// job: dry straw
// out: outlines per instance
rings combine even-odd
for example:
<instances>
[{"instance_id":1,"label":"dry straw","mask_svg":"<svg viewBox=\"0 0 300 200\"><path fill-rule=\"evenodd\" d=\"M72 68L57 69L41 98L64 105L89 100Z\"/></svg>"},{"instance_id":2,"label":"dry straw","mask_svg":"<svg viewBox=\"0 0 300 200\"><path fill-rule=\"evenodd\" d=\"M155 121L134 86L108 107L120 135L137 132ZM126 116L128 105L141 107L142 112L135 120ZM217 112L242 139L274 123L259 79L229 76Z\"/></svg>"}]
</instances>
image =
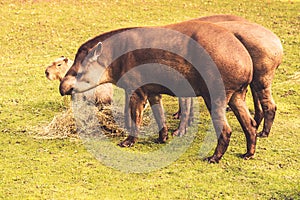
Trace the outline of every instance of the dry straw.
<instances>
[{"instance_id":1,"label":"dry straw","mask_svg":"<svg viewBox=\"0 0 300 200\"><path fill-rule=\"evenodd\" d=\"M45 139L54 139L75 138L79 138L76 128L75 120L73 112L71 108L70 108L53 117L52 121L48 124L38 129L38 134L34 138ZM111 106L103 106L99 112L99 109L96 113L96 116L99 122L100 127L102 132L106 135L110 137L121 136L125 136L125 130L119 125L115 123L115 117L123 117L123 113L116 113L112 114Z\"/></svg>"}]
</instances>

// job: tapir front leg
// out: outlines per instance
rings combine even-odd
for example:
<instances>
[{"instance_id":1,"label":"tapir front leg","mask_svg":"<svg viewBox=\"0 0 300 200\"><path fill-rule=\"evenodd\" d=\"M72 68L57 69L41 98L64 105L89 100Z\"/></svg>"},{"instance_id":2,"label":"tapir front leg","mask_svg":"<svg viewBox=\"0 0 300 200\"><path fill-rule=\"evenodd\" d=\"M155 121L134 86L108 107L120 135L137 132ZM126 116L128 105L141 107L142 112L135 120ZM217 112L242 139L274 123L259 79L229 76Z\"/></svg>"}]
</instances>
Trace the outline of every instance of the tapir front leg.
<instances>
[{"instance_id":1,"label":"tapir front leg","mask_svg":"<svg viewBox=\"0 0 300 200\"><path fill-rule=\"evenodd\" d=\"M162 103L162 98L160 94L158 95L153 95L148 97L148 99L150 103L152 111L159 129L159 136L157 140L158 143L165 143L168 138L168 130L166 125L164 111Z\"/></svg>"},{"instance_id":2,"label":"tapir front leg","mask_svg":"<svg viewBox=\"0 0 300 200\"><path fill-rule=\"evenodd\" d=\"M185 135L187 129L189 125L189 120L192 103L192 98L186 97L181 97L180 99L179 97L180 113L180 123L178 129L174 131L172 135L175 136L181 136Z\"/></svg>"},{"instance_id":3,"label":"tapir front leg","mask_svg":"<svg viewBox=\"0 0 300 200\"><path fill-rule=\"evenodd\" d=\"M130 100L130 92L129 94L126 90L125 92L125 105L124 114L125 126L126 130L130 131L131 129L131 123L132 125L131 120L132 122L131 116L131 112L129 104Z\"/></svg>"},{"instance_id":4,"label":"tapir front leg","mask_svg":"<svg viewBox=\"0 0 300 200\"><path fill-rule=\"evenodd\" d=\"M142 91L139 90L134 92L133 93L130 97L131 98L127 97L125 98L129 98L129 107L127 111L130 111L130 121L130 133L128 137L123 141L119 144L119 146L124 147L130 147L134 145L138 138L140 127L142 123L143 114L144 106L146 102L147 98L146 95L143 94ZM128 113L125 113L125 117L127 114Z\"/></svg>"}]
</instances>

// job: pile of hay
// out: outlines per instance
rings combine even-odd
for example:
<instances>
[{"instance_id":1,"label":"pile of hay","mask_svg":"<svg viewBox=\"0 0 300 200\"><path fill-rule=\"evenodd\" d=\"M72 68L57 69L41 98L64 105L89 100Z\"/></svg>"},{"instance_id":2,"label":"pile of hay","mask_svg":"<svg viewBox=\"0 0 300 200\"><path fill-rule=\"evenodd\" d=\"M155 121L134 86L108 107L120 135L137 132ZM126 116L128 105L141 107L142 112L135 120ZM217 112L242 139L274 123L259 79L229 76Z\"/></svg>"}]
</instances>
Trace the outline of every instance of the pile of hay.
<instances>
[{"instance_id":1,"label":"pile of hay","mask_svg":"<svg viewBox=\"0 0 300 200\"><path fill-rule=\"evenodd\" d=\"M75 138L79 138L78 129L74 116L73 110L71 108L54 117L51 122L47 125L43 127L39 128L36 138L47 139L54 139ZM94 112L98 120L98 125L101 129L101 132L110 137L121 136L125 136L125 130L122 125L114 123L117 121L123 121L123 119L115 119L118 118L122 118L124 113L116 113L116 111L112 111L110 106L104 106L100 111Z\"/></svg>"}]
</instances>

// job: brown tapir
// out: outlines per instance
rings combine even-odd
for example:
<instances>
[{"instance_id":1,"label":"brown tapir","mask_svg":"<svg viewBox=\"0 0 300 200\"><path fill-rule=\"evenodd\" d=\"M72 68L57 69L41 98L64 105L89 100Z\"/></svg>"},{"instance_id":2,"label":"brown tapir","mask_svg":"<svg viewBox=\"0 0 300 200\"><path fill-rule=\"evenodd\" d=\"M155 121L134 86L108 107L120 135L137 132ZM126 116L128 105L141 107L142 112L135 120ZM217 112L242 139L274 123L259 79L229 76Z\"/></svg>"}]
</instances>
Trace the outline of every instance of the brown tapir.
<instances>
[{"instance_id":1,"label":"brown tapir","mask_svg":"<svg viewBox=\"0 0 300 200\"><path fill-rule=\"evenodd\" d=\"M129 135L119 146L131 146L136 142L142 118L143 106L147 98L151 105L160 104L161 94L184 97L202 96L211 115L218 138L218 143L213 156L208 158L209 162L218 162L225 152L229 144L231 133L231 129L226 120L225 111L227 103L231 106L240 122L246 135L247 143L247 153L243 155L246 160L254 156L256 143L256 124L249 112L244 101L247 87L252 80L253 70L252 61L248 52L235 36L224 28L211 23L190 21L159 27L153 27L121 29L100 35L82 45L77 52L76 58L82 57L75 62L61 82L60 91L62 95L85 91L105 83L112 83L124 88L127 93L131 94L129 102L129 108L133 122ZM168 137L166 125L159 117L155 117L160 128L159 141L164 142ZM153 113L157 113L156 107L152 106ZM98 41L104 42L95 46Z\"/></svg>"},{"instance_id":2,"label":"brown tapir","mask_svg":"<svg viewBox=\"0 0 300 200\"><path fill-rule=\"evenodd\" d=\"M66 73L73 64L73 61L67 58L68 57L61 56L53 61L46 69L45 72L46 77L50 80L57 80L61 81L65 75ZM108 83L109 84L104 84L96 88L95 92L94 93L90 95L86 94L83 95L83 99L84 98L95 104L99 109L104 105L108 105L112 103L113 93L113 88L112 84Z\"/></svg>"},{"instance_id":3,"label":"brown tapir","mask_svg":"<svg viewBox=\"0 0 300 200\"><path fill-rule=\"evenodd\" d=\"M218 15L213 15L201 17L202 18L192 19L196 21L200 20L201 21L214 23L226 21L241 21L248 22L248 20L242 17L234 15L222 14L216 14Z\"/></svg>"},{"instance_id":4,"label":"brown tapir","mask_svg":"<svg viewBox=\"0 0 300 200\"><path fill-rule=\"evenodd\" d=\"M216 23L219 25L234 33L234 34L241 42L245 46L249 53L252 59L253 63L253 79L250 85L251 90L253 98L255 110L255 116L254 118L256 122L258 127L264 118L263 130L258 134L261 137L267 137L269 134L275 117L276 109L276 105L272 96L271 88L273 79L275 75L275 71L282 62L283 52L283 48L281 44L280 40L274 33L260 25L254 23L244 22L234 22L222 22Z\"/></svg>"},{"instance_id":5,"label":"brown tapir","mask_svg":"<svg viewBox=\"0 0 300 200\"><path fill-rule=\"evenodd\" d=\"M253 79L250 85L254 103L255 113L255 117L254 117L258 128L263 118L264 120L263 130L257 135L261 137L267 137L269 134L274 120L276 109L276 105L272 96L271 91L272 82L275 75L275 71L282 62L283 50L280 40L274 33L258 24L249 22L245 19L237 16L229 15L215 15L194 19L196 21L203 21L214 22L232 32L238 38L248 51L253 61ZM180 124L178 130L173 133L176 135L180 135L184 134L185 128L188 124L186 119L182 119ZM189 114L184 114L192 116L192 109ZM178 114L174 114L176 118Z\"/></svg>"}]
</instances>

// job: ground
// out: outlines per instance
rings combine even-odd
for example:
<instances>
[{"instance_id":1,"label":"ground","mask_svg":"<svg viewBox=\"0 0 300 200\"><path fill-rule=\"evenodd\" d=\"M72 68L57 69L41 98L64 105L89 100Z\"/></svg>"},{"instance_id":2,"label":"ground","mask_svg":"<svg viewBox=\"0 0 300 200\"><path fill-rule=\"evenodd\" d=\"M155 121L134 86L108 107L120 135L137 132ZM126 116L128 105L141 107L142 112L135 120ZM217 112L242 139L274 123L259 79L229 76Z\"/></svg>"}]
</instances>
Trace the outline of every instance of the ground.
<instances>
[{"instance_id":1,"label":"ground","mask_svg":"<svg viewBox=\"0 0 300 200\"><path fill-rule=\"evenodd\" d=\"M246 0L238 1L229 0L221 1L200 0L194 1L148 1L144 0L116 1L69 1L48 1L44 0L28 1L0 0L1 19L0 24L1 47L0 76L1 81L0 112L0 198L5 199L300 199L299 130L300 99L299 26L299 1ZM48 140L35 137L40 129L48 124L53 118L69 108L70 102L69 97L61 97L58 92L58 82L49 82L44 75L44 69L52 60L62 55L73 58L79 46L88 39L103 32L123 27L169 24L198 17L222 13L239 15L268 28L280 37L285 53L283 62L277 71L272 90L279 109L269 138L258 138L257 151L255 159L247 161L240 158L240 154L245 153L245 141L241 128L232 113L228 112L228 120L234 131L229 149L219 164L209 164L201 159L199 155L200 145L210 124L207 112L200 99L200 116L197 120L198 128L194 142L180 158L164 168L147 173L126 173L107 166L100 162L87 151L82 141L77 138L71 138ZM154 143L151 138L144 138L128 152L145 152L154 151L162 146ZM171 119L171 115L177 108L175 99L165 96L164 101L170 130L174 130L179 122ZM253 112L250 93L247 99L251 112ZM115 144L124 138L116 137L111 140Z\"/></svg>"}]
</instances>

